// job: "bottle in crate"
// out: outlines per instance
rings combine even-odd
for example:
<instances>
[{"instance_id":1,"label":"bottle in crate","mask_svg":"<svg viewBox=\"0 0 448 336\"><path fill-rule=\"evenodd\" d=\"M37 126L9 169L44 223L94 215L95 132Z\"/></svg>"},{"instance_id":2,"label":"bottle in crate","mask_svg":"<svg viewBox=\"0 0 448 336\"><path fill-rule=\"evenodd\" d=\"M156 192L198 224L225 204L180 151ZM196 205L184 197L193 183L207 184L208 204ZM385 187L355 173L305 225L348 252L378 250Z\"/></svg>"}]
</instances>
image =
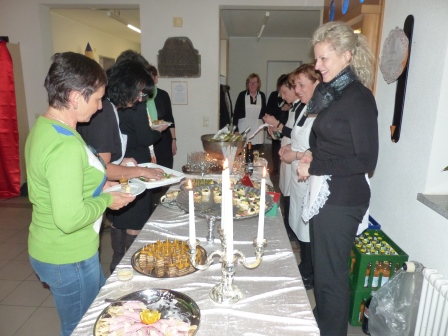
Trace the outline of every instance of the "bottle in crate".
<instances>
[{"instance_id":1,"label":"bottle in crate","mask_svg":"<svg viewBox=\"0 0 448 336\"><path fill-rule=\"evenodd\" d=\"M365 304L364 311L364 317L362 323L362 330L366 335L370 335L369 329L368 327L369 313L369 309L372 298L372 294L368 299Z\"/></svg>"},{"instance_id":2,"label":"bottle in crate","mask_svg":"<svg viewBox=\"0 0 448 336\"><path fill-rule=\"evenodd\" d=\"M379 282L379 278L381 273L382 262L378 261L376 261L375 264L374 272L372 282L372 289L376 290L377 289L378 289Z\"/></svg>"},{"instance_id":3,"label":"bottle in crate","mask_svg":"<svg viewBox=\"0 0 448 336\"><path fill-rule=\"evenodd\" d=\"M364 288L367 288L372 266L372 263L370 262L367 267L366 271L365 276Z\"/></svg>"}]
</instances>

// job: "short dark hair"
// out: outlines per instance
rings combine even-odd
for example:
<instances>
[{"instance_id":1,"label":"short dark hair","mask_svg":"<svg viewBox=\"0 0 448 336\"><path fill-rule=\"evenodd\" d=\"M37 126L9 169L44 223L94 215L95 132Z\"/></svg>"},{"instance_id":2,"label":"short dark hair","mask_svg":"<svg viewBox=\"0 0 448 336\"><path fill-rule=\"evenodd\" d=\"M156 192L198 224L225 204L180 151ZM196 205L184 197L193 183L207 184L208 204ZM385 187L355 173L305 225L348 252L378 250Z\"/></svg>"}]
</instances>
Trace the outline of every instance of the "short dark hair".
<instances>
[{"instance_id":1,"label":"short dark hair","mask_svg":"<svg viewBox=\"0 0 448 336\"><path fill-rule=\"evenodd\" d=\"M278 78L277 83L277 91L279 91L281 87L281 86L285 85L289 87L289 83L288 79L289 75L287 74L283 74Z\"/></svg>"},{"instance_id":2,"label":"short dark hair","mask_svg":"<svg viewBox=\"0 0 448 336\"><path fill-rule=\"evenodd\" d=\"M130 60L137 61L143 64L143 65L148 72L150 72L150 65L148 61L140 54L130 49L123 51L117 58L116 63L120 62L124 60Z\"/></svg>"},{"instance_id":3,"label":"short dark hair","mask_svg":"<svg viewBox=\"0 0 448 336\"><path fill-rule=\"evenodd\" d=\"M71 52L55 53L52 58L52 63L44 82L44 86L47 90L49 106L59 110L65 108L69 108L69 96L72 91L76 91L80 92L86 101L100 88L107 85L107 78L105 72L97 62L82 54Z\"/></svg>"},{"instance_id":4,"label":"short dark hair","mask_svg":"<svg viewBox=\"0 0 448 336\"><path fill-rule=\"evenodd\" d=\"M124 108L128 106L128 104L133 104L138 97L140 92L145 93L152 97L154 90L154 82L152 77L146 70L141 62L129 59L126 59L114 64L107 72L109 83L107 90L107 94L111 102L118 108Z\"/></svg>"},{"instance_id":5,"label":"short dark hair","mask_svg":"<svg viewBox=\"0 0 448 336\"><path fill-rule=\"evenodd\" d=\"M156 67L150 64L149 65L149 66L147 70L151 73L153 77L156 76L158 76L158 71Z\"/></svg>"}]
</instances>

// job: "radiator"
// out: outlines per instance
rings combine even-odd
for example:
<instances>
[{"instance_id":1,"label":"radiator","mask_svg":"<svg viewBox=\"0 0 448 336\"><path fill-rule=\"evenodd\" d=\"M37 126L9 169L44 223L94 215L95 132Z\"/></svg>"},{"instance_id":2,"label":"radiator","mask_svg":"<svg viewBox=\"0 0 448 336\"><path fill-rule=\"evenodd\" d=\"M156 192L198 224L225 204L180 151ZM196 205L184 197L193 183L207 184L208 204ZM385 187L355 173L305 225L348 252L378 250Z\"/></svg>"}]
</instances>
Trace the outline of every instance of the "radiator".
<instances>
[{"instance_id":1,"label":"radiator","mask_svg":"<svg viewBox=\"0 0 448 336\"><path fill-rule=\"evenodd\" d=\"M423 271L424 276L415 329L415 336L448 336L448 280L443 279L443 275L432 269L425 268Z\"/></svg>"}]
</instances>

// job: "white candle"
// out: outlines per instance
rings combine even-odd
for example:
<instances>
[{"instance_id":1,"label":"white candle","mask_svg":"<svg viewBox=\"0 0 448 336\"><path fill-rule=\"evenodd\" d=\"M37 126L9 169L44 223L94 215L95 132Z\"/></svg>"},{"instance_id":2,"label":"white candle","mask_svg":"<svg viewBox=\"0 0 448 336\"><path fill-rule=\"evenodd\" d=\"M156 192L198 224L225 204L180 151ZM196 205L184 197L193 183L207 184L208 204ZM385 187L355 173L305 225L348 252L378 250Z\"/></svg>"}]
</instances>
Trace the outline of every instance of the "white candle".
<instances>
[{"instance_id":1,"label":"white candle","mask_svg":"<svg viewBox=\"0 0 448 336\"><path fill-rule=\"evenodd\" d=\"M232 195L232 191L230 188L230 182L226 187L227 190L228 200L226 201L227 215L226 219L227 223L226 228L226 246L227 244L226 252L226 256L227 262L233 262L233 252L234 248L233 235L233 208Z\"/></svg>"},{"instance_id":2,"label":"white candle","mask_svg":"<svg viewBox=\"0 0 448 336\"><path fill-rule=\"evenodd\" d=\"M222 185L221 190L222 194L221 213L221 228L225 234L226 231L227 219L228 216L226 215L228 198L227 197L227 189L226 187L228 183L229 176L228 163L227 158L224 162L223 166L222 177Z\"/></svg>"},{"instance_id":3,"label":"white candle","mask_svg":"<svg viewBox=\"0 0 448 336\"><path fill-rule=\"evenodd\" d=\"M191 180L188 180L187 189L188 189L189 199L189 239L191 247L194 248L196 247L196 241L195 224L194 205L194 201L193 190Z\"/></svg>"},{"instance_id":4,"label":"white candle","mask_svg":"<svg viewBox=\"0 0 448 336\"><path fill-rule=\"evenodd\" d=\"M263 176L261 180L260 199L260 203L259 218L258 225L257 240L260 244L264 237L264 228L265 208L265 203L266 183L266 167L264 167L263 170Z\"/></svg>"}]
</instances>

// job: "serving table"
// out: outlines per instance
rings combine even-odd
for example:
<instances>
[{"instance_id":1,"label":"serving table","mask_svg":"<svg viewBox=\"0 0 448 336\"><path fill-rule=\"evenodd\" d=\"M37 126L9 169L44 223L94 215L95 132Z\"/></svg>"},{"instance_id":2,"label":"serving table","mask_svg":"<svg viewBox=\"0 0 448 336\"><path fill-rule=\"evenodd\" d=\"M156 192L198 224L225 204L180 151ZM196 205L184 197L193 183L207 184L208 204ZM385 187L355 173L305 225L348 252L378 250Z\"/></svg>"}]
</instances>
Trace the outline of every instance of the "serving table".
<instances>
[{"instance_id":1,"label":"serving table","mask_svg":"<svg viewBox=\"0 0 448 336\"><path fill-rule=\"evenodd\" d=\"M290 243L286 233L280 211L276 217L265 217L265 236L267 243L261 264L256 269L248 269L240 265L236 266L234 282L243 293L243 298L234 305L225 305L214 303L208 293L221 280L221 264L217 262L204 271L197 271L186 276L170 278L153 278L136 272L132 280L133 288L126 293L119 289L120 284L117 278L117 270L107 279L106 283L77 327L72 334L81 336L92 335L96 319L108 305L103 299L108 298L118 298L131 292L144 289L162 288L181 292L189 296L198 304L201 314L200 324L196 336L223 335L231 336L242 335L319 335L319 330L311 309ZM131 247L117 267L130 266L132 255L142 247L158 240L188 240L188 214L159 205L154 212ZM234 248L243 252L250 263L255 259L253 241L257 234L257 217L234 221ZM205 240L208 232L206 219L196 216L196 236L208 254L220 247L219 238L210 243Z\"/></svg>"}]
</instances>

